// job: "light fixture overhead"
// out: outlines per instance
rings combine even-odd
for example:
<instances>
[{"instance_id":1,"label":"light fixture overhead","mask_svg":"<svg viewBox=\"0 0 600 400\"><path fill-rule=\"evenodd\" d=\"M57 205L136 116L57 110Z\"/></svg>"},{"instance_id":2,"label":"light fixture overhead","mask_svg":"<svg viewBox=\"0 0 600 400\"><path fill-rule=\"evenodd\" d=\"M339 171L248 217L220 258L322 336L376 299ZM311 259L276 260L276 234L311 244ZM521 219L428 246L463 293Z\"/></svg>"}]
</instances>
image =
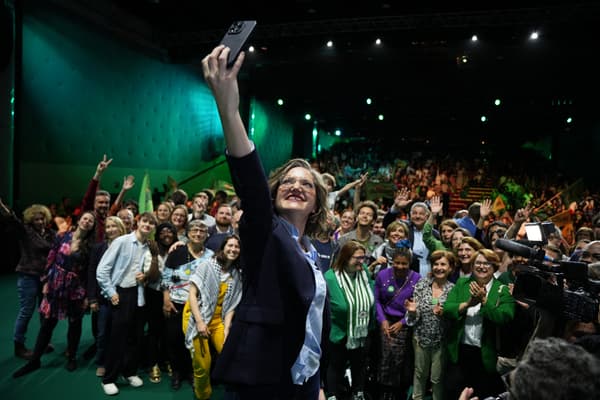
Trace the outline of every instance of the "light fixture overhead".
<instances>
[{"instance_id":1,"label":"light fixture overhead","mask_svg":"<svg viewBox=\"0 0 600 400\"><path fill-rule=\"evenodd\" d=\"M375 44L379 46L379 44L380 46L382 42L380 38L378 38L375 40Z\"/></svg>"},{"instance_id":2,"label":"light fixture overhead","mask_svg":"<svg viewBox=\"0 0 600 400\"><path fill-rule=\"evenodd\" d=\"M333 41L329 40L328 42L327 40L326 46L330 48L333 47Z\"/></svg>"},{"instance_id":3,"label":"light fixture overhead","mask_svg":"<svg viewBox=\"0 0 600 400\"><path fill-rule=\"evenodd\" d=\"M537 40L539 37L539 33L537 31L533 31L530 35L530 40Z\"/></svg>"},{"instance_id":4,"label":"light fixture overhead","mask_svg":"<svg viewBox=\"0 0 600 400\"><path fill-rule=\"evenodd\" d=\"M477 42L478 40L478 36L474 34L473 36L472 34L471 41L473 42Z\"/></svg>"}]
</instances>

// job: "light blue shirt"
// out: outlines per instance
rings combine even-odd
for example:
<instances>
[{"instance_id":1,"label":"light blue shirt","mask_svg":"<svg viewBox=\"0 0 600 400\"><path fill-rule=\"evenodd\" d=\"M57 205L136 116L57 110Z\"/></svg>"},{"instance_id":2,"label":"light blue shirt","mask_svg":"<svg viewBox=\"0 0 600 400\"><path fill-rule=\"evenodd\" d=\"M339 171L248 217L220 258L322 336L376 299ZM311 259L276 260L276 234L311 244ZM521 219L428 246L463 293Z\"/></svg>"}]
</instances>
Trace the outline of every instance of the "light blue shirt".
<instances>
[{"instance_id":1,"label":"light blue shirt","mask_svg":"<svg viewBox=\"0 0 600 400\"><path fill-rule=\"evenodd\" d=\"M139 242L134 231L132 233L118 237L111 243L99 262L97 269L96 276L102 295L109 300L117 293L116 287L121 285L125 279L128 271L133 264L139 270L143 264L145 253L149 251L147 244ZM145 306L144 292L144 288L142 284L138 284L138 306Z\"/></svg>"},{"instance_id":2,"label":"light blue shirt","mask_svg":"<svg viewBox=\"0 0 600 400\"><path fill-rule=\"evenodd\" d=\"M414 229L414 241L412 249L414 255L418 257L419 265L419 273L422 277L426 277L431 270L431 267L429 261L429 251L426 246L423 240L423 232L416 229Z\"/></svg>"},{"instance_id":3,"label":"light blue shirt","mask_svg":"<svg viewBox=\"0 0 600 400\"><path fill-rule=\"evenodd\" d=\"M310 265L315 278L315 294L309 308L306 320L306 331L303 345L297 358L291 369L292 380L294 384L303 384L317 372L320 365L321 351L322 323L323 313L326 295L326 285L325 280L321 272L318 268L316 262L318 258L318 253L310 241L306 236L301 237L302 243L308 251L303 251L298 241L299 236L299 232L293 225L282 219L281 220L297 245L298 252L303 255Z\"/></svg>"}]
</instances>

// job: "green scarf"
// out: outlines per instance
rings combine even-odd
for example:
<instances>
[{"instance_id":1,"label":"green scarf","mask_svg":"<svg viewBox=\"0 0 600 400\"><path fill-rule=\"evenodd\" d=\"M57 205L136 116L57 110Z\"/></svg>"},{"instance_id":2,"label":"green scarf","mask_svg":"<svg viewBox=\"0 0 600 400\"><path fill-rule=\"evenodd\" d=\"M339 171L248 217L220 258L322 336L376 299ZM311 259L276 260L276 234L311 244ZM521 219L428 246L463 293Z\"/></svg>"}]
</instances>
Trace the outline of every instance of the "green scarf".
<instances>
[{"instance_id":1,"label":"green scarf","mask_svg":"<svg viewBox=\"0 0 600 400\"><path fill-rule=\"evenodd\" d=\"M371 310L374 304L374 296L369 284L366 271L362 270L357 272L354 280L344 271L336 271L336 277L339 285L345 297L348 308L348 324L346 349L355 349L364 346L368 332L368 327L371 314Z\"/></svg>"}]
</instances>

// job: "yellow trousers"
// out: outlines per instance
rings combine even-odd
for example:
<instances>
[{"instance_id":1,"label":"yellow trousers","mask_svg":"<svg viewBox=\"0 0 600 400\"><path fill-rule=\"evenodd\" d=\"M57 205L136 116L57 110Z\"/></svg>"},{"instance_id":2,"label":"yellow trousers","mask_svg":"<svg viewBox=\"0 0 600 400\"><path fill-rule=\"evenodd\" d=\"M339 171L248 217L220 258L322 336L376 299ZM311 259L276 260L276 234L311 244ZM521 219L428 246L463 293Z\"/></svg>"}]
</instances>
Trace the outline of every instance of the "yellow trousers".
<instances>
[{"instance_id":1,"label":"yellow trousers","mask_svg":"<svg viewBox=\"0 0 600 400\"><path fill-rule=\"evenodd\" d=\"M192 363L194 378L194 392L197 399L202 400L209 399L212 393L212 388L210 379L211 355L209 347L209 339L219 355L221 353L224 341L224 324L221 316L222 302L224 291L222 285L218 303L212 319L208 325L210 332L210 336L208 339L197 336L193 341L193 351L190 351L192 358ZM186 333L191 313L191 309L187 301L183 311L183 329Z\"/></svg>"}]
</instances>

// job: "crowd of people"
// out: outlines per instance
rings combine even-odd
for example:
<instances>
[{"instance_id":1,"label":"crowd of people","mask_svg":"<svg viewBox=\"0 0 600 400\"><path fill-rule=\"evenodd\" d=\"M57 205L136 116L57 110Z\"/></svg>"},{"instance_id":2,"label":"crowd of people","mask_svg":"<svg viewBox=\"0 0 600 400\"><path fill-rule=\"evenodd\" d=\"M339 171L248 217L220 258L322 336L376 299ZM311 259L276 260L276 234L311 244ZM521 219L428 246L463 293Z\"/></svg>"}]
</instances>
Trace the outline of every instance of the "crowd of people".
<instances>
[{"instance_id":1,"label":"crowd of people","mask_svg":"<svg viewBox=\"0 0 600 400\"><path fill-rule=\"evenodd\" d=\"M204 76L216 100L222 122L235 195L205 189L190 197L180 188L154 207L156 211L139 213L136 201L124 201L125 193L133 187L133 177L125 177L122 191L112 203L109 193L99 188L101 176L113 161L105 156L99 163L70 226L60 226L45 205L30 205L21 217L0 202L3 225L17 234L20 246L17 283L20 306L14 327L14 355L28 361L12 374L15 379L40 369L44 353L52 351L51 336L59 320L68 320L67 370L76 370L83 317L91 310L93 345L82 354L86 359L94 357L102 389L106 395L118 395L121 375L131 387L143 387L142 370L154 384L169 374L172 390L179 390L187 379L197 400L210 399L214 384L223 384L228 399L407 399L482 399L505 392L517 400L541 398L598 398L600 377L599 316L587 320L566 317L558 310L519 295L519 279L532 265L546 268L545 284L575 290L576 283L562 278L555 268L563 260L577 261L592 271L600 261L600 214L590 193L575 208L584 208L574 243L568 243L556 227L547 232L543 243L529 244L525 223L538 221L533 203L515 206L509 223L492 211L492 199L482 199L456 215L447 215L447 192L490 177L482 163L473 175L460 163L452 171L430 160L419 164L368 161L344 152L313 163L293 158L268 176L240 118L237 74L243 62L243 52L232 68L225 68L228 49L218 46L202 62ZM394 187L392 199L367 198L364 188L369 179L389 181ZM536 246L531 254L542 252L544 260L528 259L501 246L503 239ZM31 351L26 344L28 326L37 306L42 323ZM548 193L533 199L546 202ZM597 302L598 292L589 295Z\"/></svg>"}]
</instances>

